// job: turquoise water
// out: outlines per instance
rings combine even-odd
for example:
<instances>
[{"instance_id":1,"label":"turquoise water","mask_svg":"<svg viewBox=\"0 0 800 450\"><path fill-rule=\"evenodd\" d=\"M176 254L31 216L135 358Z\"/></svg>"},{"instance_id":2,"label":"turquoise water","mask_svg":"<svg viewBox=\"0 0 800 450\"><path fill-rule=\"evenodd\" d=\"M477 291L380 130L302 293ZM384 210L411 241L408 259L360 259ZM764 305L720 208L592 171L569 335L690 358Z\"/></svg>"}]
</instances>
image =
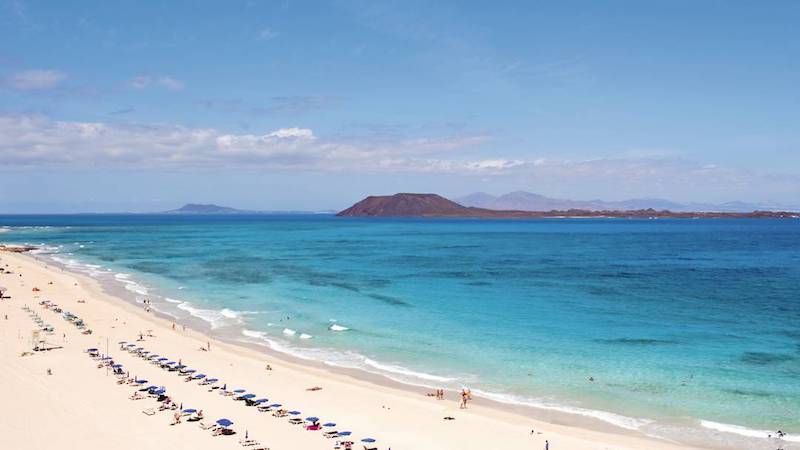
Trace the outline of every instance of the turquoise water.
<instances>
[{"instance_id":1,"label":"turquoise water","mask_svg":"<svg viewBox=\"0 0 800 450\"><path fill-rule=\"evenodd\" d=\"M303 357L382 374L406 383L452 388L467 386L482 396L593 416L617 425L658 435L728 445L767 430L783 429L799 440L800 423L800 220L668 220L570 219L526 221L375 219L339 218L328 216L136 216L0 216L0 224L13 227L0 240L44 244L49 250L42 255L126 288L134 299L148 298L163 313L203 320L215 335L262 344Z\"/></svg>"}]
</instances>

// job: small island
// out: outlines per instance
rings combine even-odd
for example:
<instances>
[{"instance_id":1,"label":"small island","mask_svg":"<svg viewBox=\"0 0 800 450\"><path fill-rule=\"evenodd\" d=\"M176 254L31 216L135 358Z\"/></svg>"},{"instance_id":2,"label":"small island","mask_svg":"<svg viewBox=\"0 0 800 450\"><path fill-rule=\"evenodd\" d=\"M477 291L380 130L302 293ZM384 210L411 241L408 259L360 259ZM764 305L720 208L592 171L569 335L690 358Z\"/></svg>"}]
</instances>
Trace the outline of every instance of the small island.
<instances>
[{"instance_id":1,"label":"small island","mask_svg":"<svg viewBox=\"0 0 800 450\"><path fill-rule=\"evenodd\" d=\"M634 210L587 210L577 209L542 211L494 210L464 206L437 194L399 193L389 196L369 196L337 214L342 217L436 217L495 218L499 219L512 218L675 218L800 218L800 213L781 211L724 212L674 212L667 210L644 209Z\"/></svg>"}]
</instances>

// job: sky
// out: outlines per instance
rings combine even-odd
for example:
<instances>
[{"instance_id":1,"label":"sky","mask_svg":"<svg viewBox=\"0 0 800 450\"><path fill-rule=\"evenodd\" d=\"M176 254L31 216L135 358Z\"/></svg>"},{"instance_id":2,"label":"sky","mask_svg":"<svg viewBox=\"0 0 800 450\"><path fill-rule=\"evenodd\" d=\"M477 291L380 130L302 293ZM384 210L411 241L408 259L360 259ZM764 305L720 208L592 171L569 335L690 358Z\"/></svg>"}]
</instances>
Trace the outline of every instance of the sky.
<instances>
[{"instance_id":1,"label":"sky","mask_svg":"<svg viewBox=\"0 0 800 450\"><path fill-rule=\"evenodd\" d=\"M616 1L305 1L69 1L0 0L0 213L58 212L161 211L189 202L209 202L250 209L340 210L367 195L401 192L435 192L453 198L480 191L498 194L518 190L571 199L663 198L682 202L744 201L800 206L800 2L775 0L767 2L694 0Z\"/></svg>"}]
</instances>

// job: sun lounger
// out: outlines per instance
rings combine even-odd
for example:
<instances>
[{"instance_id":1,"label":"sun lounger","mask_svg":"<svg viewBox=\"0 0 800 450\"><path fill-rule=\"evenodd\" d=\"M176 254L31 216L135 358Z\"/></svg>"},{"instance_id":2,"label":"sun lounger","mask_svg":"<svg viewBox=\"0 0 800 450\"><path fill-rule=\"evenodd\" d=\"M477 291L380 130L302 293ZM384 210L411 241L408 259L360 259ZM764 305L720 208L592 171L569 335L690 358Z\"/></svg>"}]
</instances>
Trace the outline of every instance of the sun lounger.
<instances>
[{"instance_id":1,"label":"sun lounger","mask_svg":"<svg viewBox=\"0 0 800 450\"><path fill-rule=\"evenodd\" d=\"M146 415L151 416L156 414L156 411L152 408L148 408L141 411Z\"/></svg>"},{"instance_id":2,"label":"sun lounger","mask_svg":"<svg viewBox=\"0 0 800 450\"><path fill-rule=\"evenodd\" d=\"M288 420L288 422L294 425L298 425L303 423L303 420L299 418L292 418Z\"/></svg>"},{"instance_id":3,"label":"sun lounger","mask_svg":"<svg viewBox=\"0 0 800 450\"><path fill-rule=\"evenodd\" d=\"M218 427L218 425L213 423L209 424L201 421L201 422L198 423L201 429L206 430L212 430Z\"/></svg>"}]
</instances>

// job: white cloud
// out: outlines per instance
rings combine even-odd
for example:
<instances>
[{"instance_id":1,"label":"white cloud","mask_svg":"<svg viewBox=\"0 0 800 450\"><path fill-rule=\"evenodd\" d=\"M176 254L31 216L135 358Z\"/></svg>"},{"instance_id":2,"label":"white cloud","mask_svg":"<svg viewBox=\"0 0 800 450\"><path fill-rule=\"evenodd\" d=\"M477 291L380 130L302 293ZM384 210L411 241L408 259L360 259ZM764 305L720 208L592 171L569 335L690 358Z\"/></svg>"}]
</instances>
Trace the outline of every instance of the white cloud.
<instances>
[{"instance_id":1,"label":"white cloud","mask_svg":"<svg viewBox=\"0 0 800 450\"><path fill-rule=\"evenodd\" d=\"M339 138L319 136L308 128L292 127L251 134L233 134L210 128L198 128L160 124L154 125L56 121L40 115L0 115L0 168L75 168L98 167L153 170L162 169L250 169L384 173L409 173L487 177L521 186L592 188L594 192L612 192L618 195L670 195L676 192L699 192L721 198L735 196L750 198L757 194L796 198L800 190L800 176L765 174L713 164L703 164L676 158L629 158L572 160L531 156L524 158L503 157L493 150L491 159L480 155L479 146L491 140L488 136L466 134L424 138L354 136Z\"/></svg>"},{"instance_id":2,"label":"white cloud","mask_svg":"<svg viewBox=\"0 0 800 450\"><path fill-rule=\"evenodd\" d=\"M27 70L11 75L6 81L7 85L16 90L25 91L48 90L56 87L66 78L66 74L57 70Z\"/></svg>"},{"instance_id":3,"label":"white cloud","mask_svg":"<svg viewBox=\"0 0 800 450\"><path fill-rule=\"evenodd\" d=\"M174 125L120 125L95 122L78 122L56 121L40 115L0 115L0 135L5 136L0 142L0 165L37 167L44 166L82 166L191 168L206 167L256 167L280 169L329 170L421 170L431 162L418 157L471 145L473 140L464 137L440 138L433 140L397 140L393 142L370 143L354 140L320 139L310 129L295 127L278 129L259 134L232 134L209 128L193 128Z\"/></svg>"},{"instance_id":4,"label":"white cloud","mask_svg":"<svg viewBox=\"0 0 800 450\"><path fill-rule=\"evenodd\" d=\"M155 85L172 91L178 91L184 89L185 86L183 82L169 76L162 76L156 77L148 75L141 75L133 78L128 81L128 86L135 89L145 89Z\"/></svg>"},{"instance_id":5,"label":"white cloud","mask_svg":"<svg viewBox=\"0 0 800 450\"><path fill-rule=\"evenodd\" d=\"M284 138L294 138L313 139L314 137L312 130L308 129L303 129L295 127L291 128L285 128L277 130L268 134L269 137Z\"/></svg>"},{"instance_id":6,"label":"white cloud","mask_svg":"<svg viewBox=\"0 0 800 450\"><path fill-rule=\"evenodd\" d=\"M184 84L181 82L171 77L167 76L158 77L157 84L169 90L178 91L184 89Z\"/></svg>"}]
</instances>

